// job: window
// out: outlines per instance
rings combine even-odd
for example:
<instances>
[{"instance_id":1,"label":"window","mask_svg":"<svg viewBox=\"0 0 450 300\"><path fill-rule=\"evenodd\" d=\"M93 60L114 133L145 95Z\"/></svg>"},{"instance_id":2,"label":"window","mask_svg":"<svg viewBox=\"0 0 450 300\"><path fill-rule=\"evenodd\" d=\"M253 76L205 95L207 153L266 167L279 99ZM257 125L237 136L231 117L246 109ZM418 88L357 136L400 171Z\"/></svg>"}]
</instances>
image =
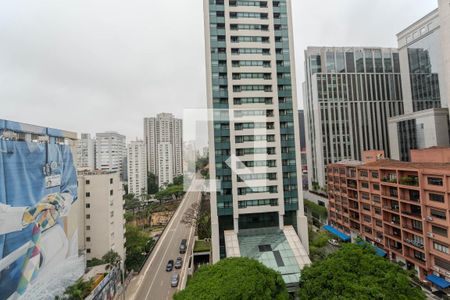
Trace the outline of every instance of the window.
<instances>
[{"instance_id":1,"label":"window","mask_svg":"<svg viewBox=\"0 0 450 300\"><path fill-rule=\"evenodd\" d=\"M441 219L445 220L446 218L446 213L447 212L438 210L432 209L430 210L431 216Z\"/></svg>"},{"instance_id":2,"label":"window","mask_svg":"<svg viewBox=\"0 0 450 300\"><path fill-rule=\"evenodd\" d=\"M374 179L379 178L379 176L378 172L373 171L371 174L372 174L372 178L376 178Z\"/></svg>"},{"instance_id":3,"label":"window","mask_svg":"<svg viewBox=\"0 0 450 300\"><path fill-rule=\"evenodd\" d=\"M86 237L86 241L89 242L91 241L91 238L90 237Z\"/></svg>"},{"instance_id":4,"label":"window","mask_svg":"<svg viewBox=\"0 0 450 300\"><path fill-rule=\"evenodd\" d=\"M86 185L89 185L90 184L90 180L86 180Z\"/></svg>"},{"instance_id":5,"label":"window","mask_svg":"<svg viewBox=\"0 0 450 300\"><path fill-rule=\"evenodd\" d=\"M88 254L91 253L91 249L87 248L89 249L86 249L86 251Z\"/></svg>"},{"instance_id":6,"label":"window","mask_svg":"<svg viewBox=\"0 0 450 300\"><path fill-rule=\"evenodd\" d=\"M113 178L110 178L110 184L113 184Z\"/></svg>"},{"instance_id":7,"label":"window","mask_svg":"<svg viewBox=\"0 0 450 300\"><path fill-rule=\"evenodd\" d=\"M112 197L113 194L113 190L110 190L110 194Z\"/></svg>"},{"instance_id":8,"label":"window","mask_svg":"<svg viewBox=\"0 0 450 300\"><path fill-rule=\"evenodd\" d=\"M438 251L441 252L448 254L449 254L449 250L448 246L443 245L436 242L433 242L433 248Z\"/></svg>"},{"instance_id":9,"label":"window","mask_svg":"<svg viewBox=\"0 0 450 300\"><path fill-rule=\"evenodd\" d=\"M365 189L368 189L369 187L369 186L368 182L361 182L361 187Z\"/></svg>"},{"instance_id":10,"label":"window","mask_svg":"<svg viewBox=\"0 0 450 300\"><path fill-rule=\"evenodd\" d=\"M90 192L86 192L86 197L90 197Z\"/></svg>"},{"instance_id":11,"label":"window","mask_svg":"<svg viewBox=\"0 0 450 300\"><path fill-rule=\"evenodd\" d=\"M85 206L86 208L90 208L90 204L88 202Z\"/></svg>"},{"instance_id":12,"label":"window","mask_svg":"<svg viewBox=\"0 0 450 300\"><path fill-rule=\"evenodd\" d=\"M429 196L429 200L431 201L443 203L445 202L444 199L444 195L442 194L438 194L430 193Z\"/></svg>"},{"instance_id":13,"label":"window","mask_svg":"<svg viewBox=\"0 0 450 300\"><path fill-rule=\"evenodd\" d=\"M434 233L438 235L446 237L448 236L448 232L446 228L444 228L432 225L432 233Z\"/></svg>"},{"instance_id":14,"label":"window","mask_svg":"<svg viewBox=\"0 0 450 300\"><path fill-rule=\"evenodd\" d=\"M86 226L86 230L90 230L90 226Z\"/></svg>"},{"instance_id":15,"label":"window","mask_svg":"<svg viewBox=\"0 0 450 300\"><path fill-rule=\"evenodd\" d=\"M450 271L450 262L441 258L438 257L434 257L434 259L436 266L441 267L439 268L443 268L449 271Z\"/></svg>"},{"instance_id":16,"label":"window","mask_svg":"<svg viewBox=\"0 0 450 300\"><path fill-rule=\"evenodd\" d=\"M380 185L378 184L373 184L373 189L376 190L380 190Z\"/></svg>"},{"instance_id":17,"label":"window","mask_svg":"<svg viewBox=\"0 0 450 300\"><path fill-rule=\"evenodd\" d=\"M90 219L90 214L87 214L86 217L86 219Z\"/></svg>"},{"instance_id":18,"label":"window","mask_svg":"<svg viewBox=\"0 0 450 300\"><path fill-rule=\"evenodd\" d=\"M429 185L442 186L443 186L443 180L442 178L434 177L428 177L427 180Z\"/></svg>"}]
</instances>

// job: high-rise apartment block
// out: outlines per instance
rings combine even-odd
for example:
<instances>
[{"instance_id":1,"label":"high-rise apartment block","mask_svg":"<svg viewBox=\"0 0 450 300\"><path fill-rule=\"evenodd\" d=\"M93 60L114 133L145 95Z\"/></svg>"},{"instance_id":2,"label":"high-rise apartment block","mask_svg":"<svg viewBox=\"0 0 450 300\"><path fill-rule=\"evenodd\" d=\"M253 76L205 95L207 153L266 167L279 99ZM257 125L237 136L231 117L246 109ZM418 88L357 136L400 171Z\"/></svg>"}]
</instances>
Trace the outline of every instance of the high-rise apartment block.
<instances>
[{"instance_id":1,"label":"high-rise apartment block","mask_svg":"<svg viewBox=\"0 0 450 300\"><path fill-rule=\"evenodd\" d=\"M76 167L80 169L95 170L96 166L95 164L96 158L96 153L95 148L96 144L95 139L92 139L90 134L81 134L81 138L75 142L75 151L74 155L75 163Z\"/></svg>"},{"instance_id":2,"label":"high-rise apartment block","mask_svg":"<svg viewBox=\"0 0 450 300\"><path fill-rule=\"evenodd\" d=\"M95 258L99 259L110 250L117 252L121 257L123 263L125 258L124 237L124 229L125 223L123 205L123 192L119 174L118 172L97 171L93 172L78 172L78 190L79 224L78 241L80 249L85 250L87 261Z\"/></svg>"},{"instance_id":3,"label":"high-rise apartment block","mask_svg":"<svg viewBox=\"0 0 450 300\"><path fill-rule=\"evenodd\" d=\"M175 118L172 114L166 113L162 113L154 117L144 119L144 136L147 155L147 167L148 171L154 174L158 177L159 185L160 186L173 182L173 178L183 174L183 133L182 120Z\"/></svg>"},{"instance_id":4,"label":"high-rise apartment block","mask_svg":"<svg viewBox=\"0 0 450 300\"><path fill-rule=\"evenodd\" d=\"M113 172L119 172L122 180L126 180L126 159L127 155L126 148L126 137L116 132L107 132L103 133L96 133L96 169L99 170Z\"/></svg>"},{"instance_id":5,"label":"high-rise apartment block","mask_svg":"<svg viewBox=\"0 0 450 300\"><path fill-rule=\"evenodd\" d=\"M128 192L138 196L145 194L147 194L147 167L146 160L145 143L142 141L132 141L127 148L127 154L128 176Z\"/></svg>"},{"instance_id":6,"label":"high-rise apartment block","mask_svg":"<svg viewBox=\"0 0 450 300\"><path fill-rule=\"evenodd\" d=\"M305 53L306 82L304 84L304 97L305 101L307 144L309 188L316 187L324 188L326 184L326 165L347 159L353 159L360 160L362 150L382 149L389 154L388 118L403 114L403 102L399 53L396 49L384 48L350 48L308 47Z\"/></svg>"},{"instance_id":7,"label":"high-rise apartment block","mask_svg":"<svg viewBox=\"0 0 450 300\"><path fill-rule=\"evenodd\" d=\"M349 161L328 165L329 223L341 232L354 238L358 236L384 249L392 260L403 263L406 268L417 270L418 276L422 279L434 273L450 281L450 241L449 237L450 223L449 205L450 201L450 148L431 148L411 151L411 162L402 162L383 158L375 151L365 155L365 162Z\"/></svg>"},{"instance_id":8,"label":"high-rise apartment block","mask_svg":"<svg viewBox=\"0 0 450 300\"><path fill-rule=\"evenodd\" d=\"M300 270L309 260L299 239L308 247L307 219L304 215L301 179L301 168L295 74L295 67L291 15L291 4L289 0L269 1L204 0L205 18L207 69L208 106L211 110L209 126L210 176L215 181L216 192L211 193L213 261L232 256L249 256L260 260L281 272L288 285L297 283ZM286 274L286 268L280 267L283 263L291 269L291 275ZM287 249L279 252L281 245Z\"/></svg>"}]
</instances>

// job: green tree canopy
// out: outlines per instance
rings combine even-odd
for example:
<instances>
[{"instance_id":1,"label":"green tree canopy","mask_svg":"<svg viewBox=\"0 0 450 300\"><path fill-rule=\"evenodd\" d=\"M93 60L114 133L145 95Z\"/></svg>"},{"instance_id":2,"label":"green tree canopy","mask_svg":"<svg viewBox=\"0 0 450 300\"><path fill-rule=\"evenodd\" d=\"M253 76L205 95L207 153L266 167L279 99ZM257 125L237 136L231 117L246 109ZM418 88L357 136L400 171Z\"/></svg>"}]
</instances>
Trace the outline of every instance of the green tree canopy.
<instances>
[{"instance_id":1,"label":"green tree canopy","mask_svg":"<svg viewBox=\"0 0 450 300\"><path fill-rule=\"evenodd\" d=\"M148 172L147 180L148 188L148 194L151 195L155 194L159 191L158 182L156 175L150 172Z\"/></svg>"},{"instance_id":2,"label":"green tree canopy","mask_svg":"<svg viewBox=\"0 0 450 300\"><path fill-rule=\"evenodd\" d=\"M91 292L94 286L94 282L92 278L88 281L84 281L81 277L72 285L66 288L64 295L60 297L56 297L56 299L67 300L82 300L86 298Z\"/></svg>"},{"instance_id":3,"label":"green tree canopy","mask_svg":"<svg viewBox=\"0 0 450 300\"><path fill-rule=\"evenodd\" d=\"M251 300L256 299L260 300L285 299L289 299L288 293L284 282L280 274L258 262L258 261L246 258L228 258L221 261L214 265L202 267L194 275L185 289L174 296L174 300L212 300L216 299L239 300Z\"/></svg>"},{"instance_id":4,"label":"green tree canopy","mask_svg":"<svg viewBox=\"0 0 450 300\"><path fill-rule=\"evenodd\" d=\"M161 200L171 198L174 196L177 198L184 194L183 186L181 185L169 185L166 189L159 191L155 196L156 199Z\"/></svg>"},{"instance_id":5,"label":"green tree canopy","mask_svg":"<svg viewBox=\"0 0 450 300\"><path fill-rule=\"evenodd\" d=\"M149 238L146 233L145 233L135 226L127 224L126 227L126 234L125 232L126 241L125 245L126 249L126 262L125 262L127 270L138 270L145 260L146 256L146 252L150 249L152 243L152 239Z\"/></svg>"},{"instance_id":6,"label":"green tree canopy","mask_svg":"<svg viewBox=\"0 0 450 300\"><path fill-rule=\"evenodd\" d=\"M305 267L302 271L300 281L300 299L390 299L394 300L399 299L405 300L426 299L423 293L419 288L411 286L411 281L406 272L397 265L392 263L385 259L375 255L374 251L369 245L365 246L361 246L353 244L344 244L340 250L330 255L325 259L312 264L310 267Z\"/></svg>"}]
</instances>

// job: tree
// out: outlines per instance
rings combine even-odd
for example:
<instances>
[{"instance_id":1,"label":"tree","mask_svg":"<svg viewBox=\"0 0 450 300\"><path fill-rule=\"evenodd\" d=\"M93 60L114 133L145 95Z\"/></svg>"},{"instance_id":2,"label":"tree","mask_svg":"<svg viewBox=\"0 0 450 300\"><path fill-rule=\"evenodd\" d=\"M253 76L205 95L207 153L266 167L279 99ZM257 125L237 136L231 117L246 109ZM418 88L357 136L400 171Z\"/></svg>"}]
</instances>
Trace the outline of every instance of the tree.
<instances>
[{"instance_id":1,"label":"tree","mask_svg":"<svg viewBox=\"0 0 450 300\"><path fill-rule=\"evenodd\" d=\"M66 288L65 292L63 297L59 297L58 299L71 300L82 300L86 298L91 292L93 288L94 284L93 278L92 277L89 281L85 281L81 278L80 278L72 285Z\"/></svg>"},{"instance_id":2,"label":"tree","mask_svg":"<svg viewBox=\"0 0 450 300\"><path fill-rule=\"evenodd\" d=\"M426 299L423 293L419 288L411 286L411 281L406 272L398 266L381 257L375 255L375 252L370 245L361 246L354 244L344 244L340 250L330 255L325 259L314 263L310 266L303 269L301 274L299 295L301 299L390 299L394 300L399 299Z\"/></svg>"},{"instance_id":3,"label":"tree","mask_svg":"<svg viewBox=\"0 0 450 300\"><path fill-rule=\"evenodd\" d=\"M127 224L126 227L126 234L125 232L126 241L125 245L126 249L126 266L128 270L138 270L146 259L147 252L149 251L152 244L153 240L147 236L147 234L142 231L136 226L131 225Z\"/></svg>"},{"instance_id":4,"label":"tree","mask_svg":"<svg viewBox=\"0 0 450 300\"><path fill-rule=\"evenodd\" d=\"M220 299L239 300L244 299L273 300L271 299L285 300L290 299L284 282L280 274L255 260L244 258L229 258L220 261L216 264L202 267L194 275L187 286L184 290L174 295L174 300Z\"/></svg>"},{"instance_id":5,"label":"tree","mask_svg":"<svg viewBox=\"0 0 450 300\"><path fill-rule=\"evenodd\" d=\"M169 199L174 198L172 197L178 198L184 194L183 186L181 185L169 185L168 187L163 190L158 192L155 196L155 198L162 202L162 200Z\"/></svg>"},{"instance_id":6,"label":"tree","mask_svg":"<svg viewBox=\"0 0 450 300\"><path fill-rule=\"evenodd\" d=\"M182 175L178 175L180 176L174 177L173 181L173 185L183 185L184 183L184 176Z\"/></svg>"},{"instance_id":7,"label":"tree","mask_svg":"<svg viewBox=\"0 0 450 300\"><path fill-rule=\"evenodd\" d=\"M151 195L155 194L159 191L158 182L156 175L150 172L148 172L147 178L148 190L148 194Z\"/></svg>"},{"instance_id":8,"label":"tree","mask_svg":"<svg viewBox=\"0 0 450 300\"><path fill-rule=\"evenodd\" d=\"M109 268L117 265L120 264L122 259L118 253L112 250L109 250L104 256L103 254L102 261L103 261L109 265Z\"/></svg>"}]
</instances>

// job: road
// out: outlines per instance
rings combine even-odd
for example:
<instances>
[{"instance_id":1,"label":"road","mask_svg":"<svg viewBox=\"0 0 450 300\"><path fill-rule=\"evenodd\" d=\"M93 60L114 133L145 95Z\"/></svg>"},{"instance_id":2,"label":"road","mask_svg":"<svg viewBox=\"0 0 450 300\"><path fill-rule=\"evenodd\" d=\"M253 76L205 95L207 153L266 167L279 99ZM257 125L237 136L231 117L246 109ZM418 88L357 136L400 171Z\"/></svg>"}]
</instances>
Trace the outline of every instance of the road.
<instances>
[{"instance_id":1,"label":"road","mask_svg":"<svg viewBox=\"0 0 450 300\"><path fill-rule=\"evenodd\" d=\"M126 299L143 300L171 300L174 293L184 285L187 278L187 274L188 260L191 254L192 243L194 242L194 227L181 223L184 214L189 207L195 202L199 202L201 198L201 193L191 191L191 186L161 237L139 275L132 279L126 293ZM169 259L175 260L179 255L183 258L183 266L180 270L174 268L172 272L165 272L166 265ZM184 254L179 254L179 247L180 243L183 238L188 239L188 251ZM170 287L171 278L174 273L180 273L180 281L177 288ZM201 183L198 183L195 190L199 190L198 187Z\"/></svg>"}]
</instances>

